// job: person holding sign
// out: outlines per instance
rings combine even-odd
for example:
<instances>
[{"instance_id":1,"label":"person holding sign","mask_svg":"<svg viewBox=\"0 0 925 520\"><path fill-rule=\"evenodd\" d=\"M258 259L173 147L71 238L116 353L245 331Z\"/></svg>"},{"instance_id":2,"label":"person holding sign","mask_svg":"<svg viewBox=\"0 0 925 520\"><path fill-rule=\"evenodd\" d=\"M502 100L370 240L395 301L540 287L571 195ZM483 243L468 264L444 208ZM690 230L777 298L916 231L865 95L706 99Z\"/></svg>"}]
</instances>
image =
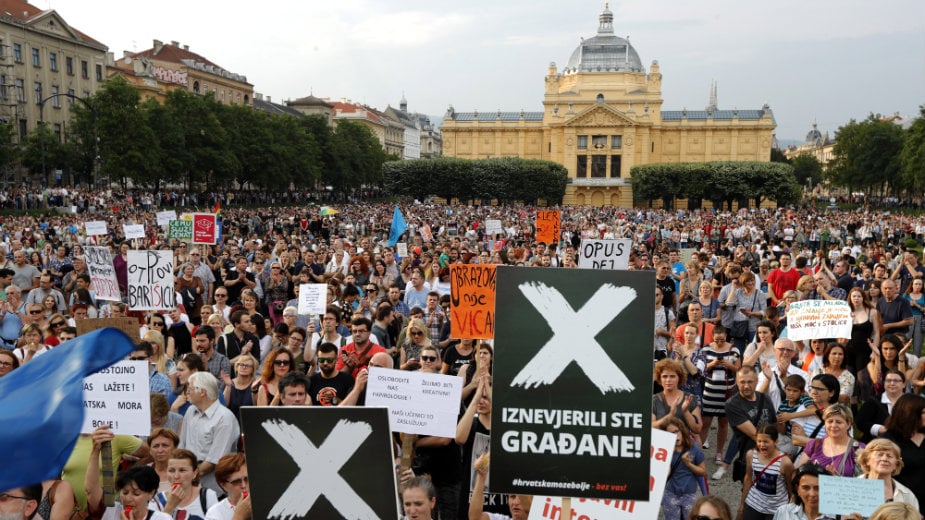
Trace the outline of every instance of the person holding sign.
<instances>
[{"instance_id":1,"label":"person holding sign","mask_svg":"<svg viewBox=\"0 0 925 520\"><path fill-rule=\"evenodd\" d=\"M528 495L508 495L509 516L502 514L484 512L484 497L489 465L489 454L485 453L474 463L475 475L476 473L468 514L469 520L527 520L532 506L533 497Z\"/></svg>"},{"instance_id":2,"label":"person holding sign","mask_svg":"<svg viewBox=\"0 0 925 520\"><path fill-rule=\"evenodd\" d=\"M791 484L791 490L792 502L778 509L774 515L772 520L813 520L831 518L821 516L819 510L819 475L831 475L825 468L809 464L797 468Z\"/></svg>"},{"instance_id":3,"label":"person holding sign","mask_svg":"<svg viewBox=\"0 0 925 520\"><path fill-rule=\"evenodd\" d=\"M904 465L899 446L887 439L875 439L862 450L858 456L858 462L862 469L862 474L859 478L884 480L884 502L899 502L913 505L917 511L920 503L911 490L893 478L900 473Z\"/></svg>"}]
</instances>

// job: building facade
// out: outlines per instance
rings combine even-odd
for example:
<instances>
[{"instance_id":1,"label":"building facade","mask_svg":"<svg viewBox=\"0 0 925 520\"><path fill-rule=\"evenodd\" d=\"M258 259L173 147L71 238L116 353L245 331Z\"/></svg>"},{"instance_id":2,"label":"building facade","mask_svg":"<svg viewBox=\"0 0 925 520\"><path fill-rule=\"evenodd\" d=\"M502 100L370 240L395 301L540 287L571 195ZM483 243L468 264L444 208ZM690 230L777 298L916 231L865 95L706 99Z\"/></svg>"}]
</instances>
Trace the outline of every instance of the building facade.
<instances>
[{"instance_id":1,"label":"building facade","mask_svg":"<svg viewBox=\"0 0 925 520\"><path fill-rule=\"evenodd\" d=\"M334 112L334 107L328 102L323 99L311 95L295 100L287 101L286 105L294 109L303 115L318 115L324 118L327 122L328 126L333 126Z\"/></svg>"},{"instance_id":2,"label":"building facade","mask_svg":"<svg viewBox=\"0 0 925 520\"><path fill-rule=\"evenodd\" d=\"M339 101L327 101L333 106L335 126L338 120L347 120L357 122L364 125L371 130L380 142L385 152L401 158L403 154L404 140L404 126L399 122L387 116L382 112L367 106L353 103L346 99Z\"/></svg>"},{"instance_id":3,"label":"building facade","mask_svg":"<svg viewBox=\"0 0 925 520\"><path fill-rule=\"evenodd\" d=\"M662 110L662 75L657 61L653 61L647 71L629 40L614 35L612 13L606 7L600 15L597 35L582 40L561 72L553 62L547 70L542 112L457 112L450 106L441 125L444 156L465 158L514 157L551 160L568 168L570 180L563 203L567 204L630 207L634 203L629 173L633 166L653 163L734 160L769 161L775 121L771 108L722 110L717 108L714 85L706 110Z\"/></svg>"},{"instance_id":4,"label":"building facade","mask_svg":"<svg viewBox=\"0 0 925 520\"><path fill-rule=\"evenodd\" d=\"M246 76L228 71L209 60L189 50L189 46L175 41L166 44L159 40L153 40L152 48L136 53L124 52L122 58L116 60L110 56L108 77L119 75L138 88L143 99L154 98L163 103L168 92L179 89L196 94L213 95L217 101L226 104L242 104L251 106L253 102L253 85L247 82Z\"/></svg>"},{"instance_id":5,"label":"building facade","mask_svg":"<svg viewBox=\"0 0 925 520\"><path fill-rule=\"evenodd\" d=\"M818 130L816 123L814 123L811 130L807 134L806 138L803 144L798 146L790 146L782 152L788 159L792 159L800 155L807 154L816 158L823 167L834 159L834 149L835 141L829 137L828 132L823 133Z\"/></svg>"},{"instance_id":6,"label":"building facade","mask_svg":"<svg viewBox=\"0 0 925 520\"><path fill-rule=\"evenodd\" d=\"M403 127L403 134L402 159L417 159L421 157L421 132L416 119L413 114L407 113L407 102L403 95L401 100L399 109L388 106L384 112L385 115L395 121L399 122Z\"/></svg>"},{"instance_id":7,"label":"building facade","mask_svg":"<svg viewBox=\"0 0 925 520\"><path fill-rule=\"evenodd\" d=\"M0 0L0 92L0 121L14 123L16 142L21 142L40 122L44 122L60 141L64 140L71 115L69 108L73 101L68 96L86 98L97 91L104 80L107 47L89 36L72 27L54 10L43 10L20 0Z\"/></svg>"}]
</instances>

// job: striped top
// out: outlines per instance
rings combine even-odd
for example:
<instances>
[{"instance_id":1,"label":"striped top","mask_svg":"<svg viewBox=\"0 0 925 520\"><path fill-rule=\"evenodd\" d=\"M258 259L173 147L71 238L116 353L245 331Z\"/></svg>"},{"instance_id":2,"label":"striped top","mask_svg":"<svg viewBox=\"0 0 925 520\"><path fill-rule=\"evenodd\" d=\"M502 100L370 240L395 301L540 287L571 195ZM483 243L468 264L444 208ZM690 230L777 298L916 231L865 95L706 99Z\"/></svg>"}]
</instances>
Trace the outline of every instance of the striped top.
<instances>
[{"instance_id":1,"label":"striped top","mask_svg":"<svg viewBox=\"0 0 925 520\"><path fill-rule=\"evenodd\" d=\"M756 511L766 514L772 514L778 509L790 502L784 476L781 473L781 464L784 458L779 459L765 469L766 465L760 462L757 448L753 452L751 464L753 484L746 498L746 504Z\"/></svg>"}]
</instances>

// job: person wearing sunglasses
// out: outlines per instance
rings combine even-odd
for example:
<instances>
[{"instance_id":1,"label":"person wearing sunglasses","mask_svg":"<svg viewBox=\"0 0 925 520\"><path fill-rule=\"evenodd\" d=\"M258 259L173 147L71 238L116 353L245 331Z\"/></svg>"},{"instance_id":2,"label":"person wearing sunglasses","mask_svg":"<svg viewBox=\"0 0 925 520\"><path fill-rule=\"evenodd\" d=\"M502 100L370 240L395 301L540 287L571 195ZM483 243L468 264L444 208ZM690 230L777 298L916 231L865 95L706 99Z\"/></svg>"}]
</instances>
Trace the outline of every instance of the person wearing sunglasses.
<instances>
[{"instance_id":1,"label":"person wearing sunglasses","mask_svg":"<svg viewBox=\"0 0 925 520\"><path fill-rule=\"evenodd\" d=\"M54 313L48 319L45 331L46 336L43 342L47 345L53 347L58 345L63 342L60 339L60 334L63 329L68 326L66 318L62 314Z\"/></svg>"},{"instance_id":2,"label":"person wearing sunglasses","mask_svg":"<svg viewBox=\"0 0 925 520\"><path fill-rule=\"evenodd\" d=\"M278 384L281 378L293 370L294 355L289 349L283 347L271 351L267 356L262 370L262 374L258 384L257 397L257 406L276 406L279 401L279 391Z\"/></svg>"},{"instance_id":3,"label":"person wearing sunglasses","mask_svg":"<svg viewBox=\"0 0 925 520\"><path fill-rule=\"evenodd\" d=\"M316 357L320 371L310 376L310 384L308 390L313 405L320 406L337 406L350 392L354 385L354 380L349 374L335 370L338 357L338 348L336 344L328 342L323 342L318 347Z\"/></svg>"},{"instance_id":4,"label":"person wearing sunglasses","mask_svg":"<svg viewBox=\"0 0 925 520\"><path fill-rule=\"evenodd\" d=\"M242 500L246 500L249 490L249 481L245 455L241 453L231 453L223 456L216 465L215 474L217 482L228 496L210 508L206 514L206 518L218 520L232 520Z\"/></svg>"},{"instance_id":5,"label":"person wearing sunglasses","mask_svg":"<svg viewBox=\"0 0 925 520\"><path fill-rule=\"evenodd\" d=\"M432 345L427 347L422 348L420 356L421 362L421 366L420 371L427 373L439 373L442 366L442 361L438 349Z\"/></svg>"},{"instance_id":6,"label":"person wearing sunglasses","mask_svg":"<svg viewBox=\"0 0 925 520\"><path fill-rule=\"evenodd\" d=\"M721 497L713 495L714 496L703 496L699 498L694 502L687 520L732 520L732 516L731 511L728 505Z\"/></svg>"},{"instance_id":7,"label":"person wearing sunglasses","mask_svg":"<svg viewBox=\"0 0 925 520\"><path fill-rule=\"evenodd\" d=\"M400 352L400 361L399 366L401 370L408 370L412 371L421 369L421 354L424 348L432 346L429 336L429 329L423 320L418 318L412 318L407 327L405 337L405 342L401 345Z\"/></svg>"}]
</instances>

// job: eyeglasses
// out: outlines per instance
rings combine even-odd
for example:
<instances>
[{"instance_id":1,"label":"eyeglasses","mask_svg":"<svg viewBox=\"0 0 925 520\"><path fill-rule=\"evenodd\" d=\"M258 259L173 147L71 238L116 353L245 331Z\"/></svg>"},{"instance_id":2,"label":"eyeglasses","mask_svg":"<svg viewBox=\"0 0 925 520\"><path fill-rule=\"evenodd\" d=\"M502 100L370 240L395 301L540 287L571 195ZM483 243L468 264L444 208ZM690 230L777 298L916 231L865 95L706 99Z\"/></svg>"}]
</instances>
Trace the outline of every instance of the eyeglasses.
<instances>
[{"instance_id":1,"label":"eyeglasses","mask_svg":"<svg viewBox=\"0 0 925 520\"><path fill-rule=\"evenodd\" d=\"M694 515L694 520L723 520L720 518L715 518L704 515L696 515L695 517Z\"/></svg>"},{"instance_id":2,"label":"eyeglasses","mask_svg":"<svg viewBox=\"0 0 925 520\"><path fill-rule=\"evenodd\" d=\"M227 485L228 484L235 486L238 486L242 484L249 484L249 480L247 476L236 479L227 481Z\"/></svg>"},{"instance_id":3,"label":"eyeglasses","mask_svg":"<svg viewBox=\"0 0 925 520\"><path fill-rule=\"evenodd\" d=\"M61 327L65 326L66 322L55 322L50 324L51 327Z\"/></svg>"},{"instance_id":4,"label":"eyeglasses","mask_svg":"<svg viewBox=\"0 0 925 520\"><path fill-rule=\"evenodd\" d=\"M280 366L288 366L292 363L288 360L275 360L273 365Z\"/></svg>"},{"instance_id":5,"label":"eyeglasses","mask_svg":"<svg viewBox=\"0 0 925 520\"><path fill-rule=\"evenodd\" d=\"M429 362L433 362L437 361L437 357L435 356L423 356L422 354L421 359L424 361Z\"/></svg>"},{"instance_id":6,"label":"eyeglasses","mask_svg":"<svg viewBox=\"0 0 925 520\"><path fill-rule=\"evenodd\" d=\"M151 325L152 326L162 327L166 325L165 324L164 322L152 322Z\"/></svg>"},{"instance_id":7,"label":"eyeglasses","mask_svg":"<svg viewBox=\"0 0 925 520\"><path fill-rule=\"evenodd\" d=\"M319 364L328 363L333 363L336 361L336 357L328 358L317 357Z\"/></svg>"},{"instance_id":8,"label":"eyeglasses","mask_svg":"<svg viewBox=\"0 0 925 520\"><path fill-rule=\"evenodd\" d=\"M42 310L38 309L40 310L30 310L29 313L31 315L37 315L42 313Z\"/></svg>"},{"instance_id":9,"label":"eyeglasses","mask_svg":"<svg viewBox=\"0 0 925 520\"><path fill-rule=\"evenodd\" d=\"M5 502L13 499L26 500L33 500L28 497L22 496L18 496L7 493L0 493L0 502Z\"/></svg>"},{"instance_id":10,"label":"eyeglasses","mask_svg":"<svg viewBox=\"0 0 925 520\"><path fill-rule=\"evenodd\" d=\"M147 360L149 356L145 355L139 355L137 356L131 356L129 359L133 361L140 361Z\"/></svg>"}]
</instances>

